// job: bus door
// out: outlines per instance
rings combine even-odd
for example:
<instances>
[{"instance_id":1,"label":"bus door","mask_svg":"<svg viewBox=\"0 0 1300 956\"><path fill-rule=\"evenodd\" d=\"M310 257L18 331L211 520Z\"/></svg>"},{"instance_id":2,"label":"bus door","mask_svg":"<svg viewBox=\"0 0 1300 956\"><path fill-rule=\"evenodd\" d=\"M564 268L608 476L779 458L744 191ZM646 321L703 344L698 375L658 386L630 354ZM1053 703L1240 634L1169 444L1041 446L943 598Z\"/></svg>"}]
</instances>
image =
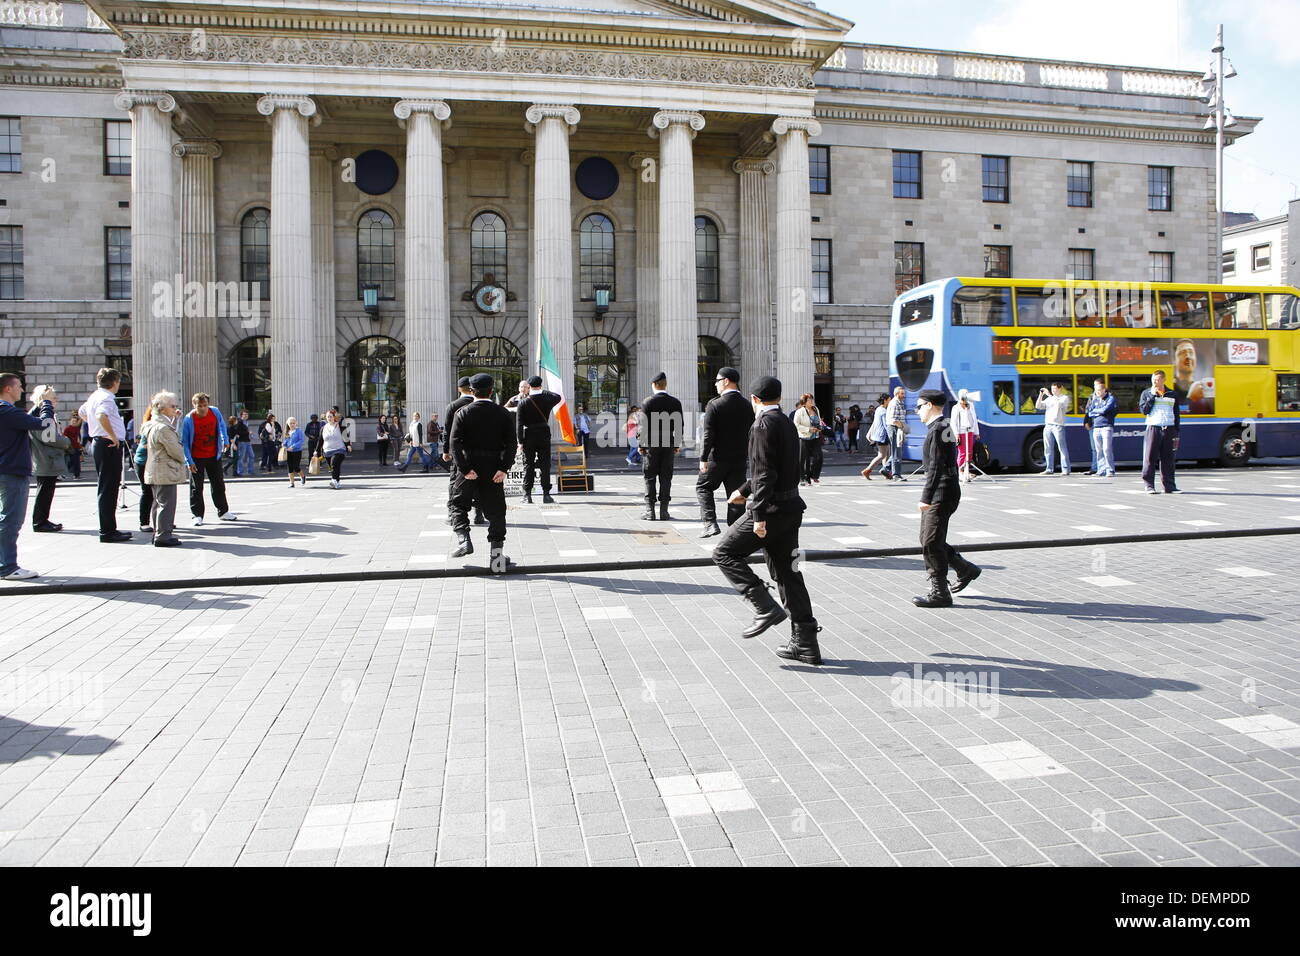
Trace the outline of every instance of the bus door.
<instances>
[{"instance_id":1,"label":"bus door","mask_svg":"<svg viewBox=\"0 0 1300 956\"><path fill-rule=\"evenodd\" d=\"M1223 410L1234 420L1245 423L1246 439L1256 441L1261 445L1260 455L1270 455L1276 453L1267 450L1270 446L1267 434L1251 434L1255 429L1257 415L1262 412L1269 413L1272 407L1265 405L1265 391L1273 379L1270 368L1255 366L1238 366L1222 364L1215 368L1213 387L1216 396L1231 397L1230 401L1225 400ZM1221 446L1228 432L1243 428L1221 420L1208 429L1209 433L1196 436L1193 451L1189 451L1189 457L1218 458L1223 450ZM1207 426L1196 427L1196 418L1190 420L1194 432L1206 432ZM1268 426L1261 424L1258 428L1266 433ZM1184 427L1189 423L1189 419L1184 419ZM1218 415L1225 419L1228 415Z\"/></svg>"}]
</instances>

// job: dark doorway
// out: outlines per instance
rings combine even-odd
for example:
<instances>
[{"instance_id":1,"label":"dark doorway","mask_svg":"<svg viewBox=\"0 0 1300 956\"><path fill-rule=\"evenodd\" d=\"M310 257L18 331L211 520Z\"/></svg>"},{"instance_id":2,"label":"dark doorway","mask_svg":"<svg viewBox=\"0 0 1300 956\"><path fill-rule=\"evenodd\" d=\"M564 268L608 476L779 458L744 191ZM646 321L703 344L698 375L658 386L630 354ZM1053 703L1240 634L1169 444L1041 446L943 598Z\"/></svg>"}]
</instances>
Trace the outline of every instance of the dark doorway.
<instances>
[{"instance_id":1,"label":"dark doorway","mask_svg":"<svg viewBox=\"0 0 1300 956\"><path fill-rule=\"evenodd\" d=\"M834 412L834 376L833 371L834 357L833 353L815 353L814 399L824 421L830 422L833 418Z\"/></svg>"}]
</instances>

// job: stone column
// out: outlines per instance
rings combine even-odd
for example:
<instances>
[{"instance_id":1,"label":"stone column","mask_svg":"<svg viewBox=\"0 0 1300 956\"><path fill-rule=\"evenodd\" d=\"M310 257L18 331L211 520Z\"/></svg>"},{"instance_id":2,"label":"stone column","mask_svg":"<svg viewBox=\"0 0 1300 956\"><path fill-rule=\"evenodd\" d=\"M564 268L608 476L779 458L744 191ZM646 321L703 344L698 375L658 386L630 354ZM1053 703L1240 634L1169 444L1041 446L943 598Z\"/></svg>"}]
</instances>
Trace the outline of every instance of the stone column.
<instances>
[{"instance_id":1,"label":"stone column","mask_svg":"<svg viewBox=\"0 0 1300 956\"><path fill-rule=\"evenodd\" d=\"M562 388L567 402L573 403L574 365L573 240L569 138L571 130L580 120L580 113L574 106L558 104L533 104L526 112L526 129L534 134L533 247L536 298L531 304L530 328L535 328L540 308L545 332L556 360ZM525 362L525 376L536 373L540 347L540 331L530 344L531 351Z\"/></svg>"},{"instance_id":2,"label":"stone column","mask_svg":"<svg viewBox=\"0 0 1300 956\"><path fill-rule=\"evenodd\" d=\"M777 220L776 375L783 383L783 403L788 409L801 393L812 393L814 384L813 319L811 292L811 243L808 156L808 138L821 134L820 124L812 117L777 117L770 129L777 139Z\"/></svg>"},{"instance_id":3,"label":"stone column","mask_svg":"<svg viewBox=\"0 0 1300 956\"><path fill-rule=\"evenodd\" d=\"M177 106L172 96L162 92L124 91L115 96L115 106L131 113L132 129L131 224L132 336L133 406L139 419L153 394L163 389L174 391L182 387L180 318L176 311L177 291L174 287L178 270L176 212L174 207L172 135L168 115Z\"/></svg>"},{"instance_id":4,"label":"stone column","mask_svg":"<svg viewBox=\"0 0 1300 956\"><path fill-rule=\"evenodd\" d=\"M282 423L292 416L301 423L308 420L320 391L317 382L327 371L316 367L316 342L313 294L311 194L308 119L316 114L316 104L308 96L273 94L260 97L256 109L271 120L272 132L270 255L271 312L270 320L272 409Z\"/></svg>"},{"instance_id":5,"label":"stone column","mask_svg":"<svg viewBox=\"0 0 1300 956\"><path fill-rule=\"evenodd\" d=\"M683 403L686 425L685 448L692 448L697 417L700 410L698 388L698 329L695 239L695 200L692 141L705 124L703 116L692 111L662 110L654 115L649 133L659 139L658 305L659 317L660 369L645 369L643 377L664 370L668 377L668 391Z\"/></svg>"},{"instance_id":6,"label":"stone column","mask_svg":"<svg viewBox=\"0 0 1300 956\"><path fill-rule=\"evenodd\" d=\"M631 379L631 402L637 404L651 392L649 378L659 370L658 254L659 186L658 157L647 153L636 153L628 159L636 177L636 328L635 377Z\"/></svg>"},{"instance_id":7,"label":"stone column","mask_svg":"<svg viewBox=\"0 0 1300 956\"><path fill-rule=\"evenodd\" d=\"M184 407L188 407L189 397L198 392L207 392L217 403L220 390L217 338L218 311L238 310L239 295L216 295L214 183L213 174L214 160L222 156L222 147L215 140L178 141L171 152L181 160L180 230L181 271L186 304L181 323L182 370L180 392Z\"/></svg>"},{"instance_id":8,"label":"stone column","mask_svg":"<svg viewBox=\"0 0 1300 956\"><path fill-rule=\"evenodd\" d=\"M397 102L393 112L406 129L405 313L406 317L406 418L418 411L425 422L453 398L450 377L450 311L447 276L442 132L450 118L450 107L442 100L408 99Z\"/></svg>"},{"instance_id":9,"label":"stone column","mask_svg":"<svg viewBox=\"0 0 1300 956\"><path fill-rule=\"evenodd\" d=\"M743 391L757 376L772 374L775 367L772 352L772 321L770 303L767 245L769 237L768 218L768 178L775 170L775 164L768 159L740 159L733 163L733 171L740 175L739 194L741 341L740 367Z\"/></svg>"},{"instance_id":10,"label":"stone column","mask_svg":"<svg viewBox=\"0 0 1300 956\"><path fill-rule=\"evenodd\" d=\"M338 394L338 360L336 342L336 299L334 243L333 186L338 150L332 146L314 146L310 148L311 239L313 303L313 366L316 370L316 391L312 397L312 411L322 413L335 403L343 407L342 396ZM299 417L299 424L305 426L306 421Z\"/></svg>"}]
</instances>

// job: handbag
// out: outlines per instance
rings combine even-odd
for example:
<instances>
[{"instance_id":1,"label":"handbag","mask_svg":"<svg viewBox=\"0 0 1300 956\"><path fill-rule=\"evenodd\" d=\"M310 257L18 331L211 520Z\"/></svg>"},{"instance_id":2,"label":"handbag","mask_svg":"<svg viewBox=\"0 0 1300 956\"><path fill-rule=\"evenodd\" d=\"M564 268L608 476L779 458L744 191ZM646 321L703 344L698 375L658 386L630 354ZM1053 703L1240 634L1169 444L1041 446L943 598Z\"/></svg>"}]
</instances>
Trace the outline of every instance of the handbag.
<instances>
[{"instance_id":1,"label":"handbag","mask_svg":"<svg viewBox=\"0 0 1300 956\"><path fill-rule=\"evenodd\" d=\"M310 462L308 471L310 475L316 476L320 474L321 460L320 456L313 456Z\"/></svg>"},{"instance_id":2,"label":"handbag","mask_svg":"<svg viewBox=\"0 0 1300 956\"><path fill-rule=\"evenodd\" d=\"M277 454L277 462L283 463L288 461L288 457L289 453L286 445L282 444L281 445Z\"/></svg>"}]
</instances>

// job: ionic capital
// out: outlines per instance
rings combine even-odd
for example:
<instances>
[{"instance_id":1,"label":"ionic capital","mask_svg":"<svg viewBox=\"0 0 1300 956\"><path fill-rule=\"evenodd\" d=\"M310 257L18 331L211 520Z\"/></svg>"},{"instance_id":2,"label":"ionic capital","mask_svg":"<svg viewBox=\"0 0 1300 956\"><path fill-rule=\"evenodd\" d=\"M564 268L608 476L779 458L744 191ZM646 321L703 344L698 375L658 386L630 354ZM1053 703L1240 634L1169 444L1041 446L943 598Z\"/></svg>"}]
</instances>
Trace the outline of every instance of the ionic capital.
<instances>
[{"instance_id":1,"label":"ionic capital","mask_svg":"<svg viewBox=\"0 0 1300 956\"><path fill-rule=\"evenodd\" d=\"M176 109L176 101L169 93L155 91L133 90L123 90L114 97L114 104L118 109L129 111L139 106L151 106L163 113L170 113Z\"/></svg>"},{"instance_id":2,"label":"ionic capital","mask_svg":"<svg viewBox=\"0 0 1300 956\"><path fill-rule=\"evenodd\" d=\"M216 140L206 139L194 139L190 140L181 140L171 146L172 155L179 157L196 156L205 156L215 159L220 158L223 153L223 148Z\"/></svg>"},{"instance_id":3,"label":"ionic capital","mask_svg":"<svg viewBox=\"0 0 1300 956\"><path fill-rule=\"evenodd\" d=\"M773 161L766 159L738 159L732 163L732 171L738 174L752 174L769 175L775 172L776 167Z\"/></svg>"},{"instance_id":4,"label":"ionic capital","mask_svg":"<svg viewBox=\"0 0 1300 956\"><path fill-rule=\"evenodd\" d=\"M295 110L304 117L311 118L317 115L317 105L310 97L303 95L280 93L263 95L258 101L256 108L260 114L269 117L277 110Z\"/></svg>"},{"instance_id":5,"label":"ionic capital","mask_svg":"<svg viewBox=\"0 0 1300 956\"><path fill-rule=\"evenodd\" d=\"M398 121L399 127L405 129L407 120L415 113L428 114L436 121L443 123L443 128L449 128L451 112L449 105L444 100L432 99L404 99L397 102L394 107L394 113Z\"/></svg>"},{"instance_id":6,"label":"ionic capital","mask_svg":"<svg viewBox=\"0 0 1300 956\"><path fill-rule=\"evenodd\" d=\"M527 110L525 116L525 129L530 133L534 132L537 126L544 119L560 119L570 127L576 126L581 121L581 114L577 108L568 104L533 104Z\"/></svg>"},{"instance_id":7,"label":"ionic capital","mask_svg":"<svg viewBox=\"0 0 1300 956\"><path fill-rule=\"evenodd\" d=\"M793 131L804 131L811 137L819 136L822 130L821 124L815 118L808 116L778 116L771 126L771 132L778 137Z\"/></svg>"},{"instance_id":8,"label":"ionic capital","mask_svg":"<svg viewBox=\"0 0 1300 956\"><path fill-rule=\"evenodd\" d=\"M671 125L680 124L687 126L690 136L693 140L697 133L705 127L705 120L702 114L693 111L679 110L661 110L654 115L647 133L652 138L657 138L660 131L668 129Z\"/></svg>"}]
</instances>

